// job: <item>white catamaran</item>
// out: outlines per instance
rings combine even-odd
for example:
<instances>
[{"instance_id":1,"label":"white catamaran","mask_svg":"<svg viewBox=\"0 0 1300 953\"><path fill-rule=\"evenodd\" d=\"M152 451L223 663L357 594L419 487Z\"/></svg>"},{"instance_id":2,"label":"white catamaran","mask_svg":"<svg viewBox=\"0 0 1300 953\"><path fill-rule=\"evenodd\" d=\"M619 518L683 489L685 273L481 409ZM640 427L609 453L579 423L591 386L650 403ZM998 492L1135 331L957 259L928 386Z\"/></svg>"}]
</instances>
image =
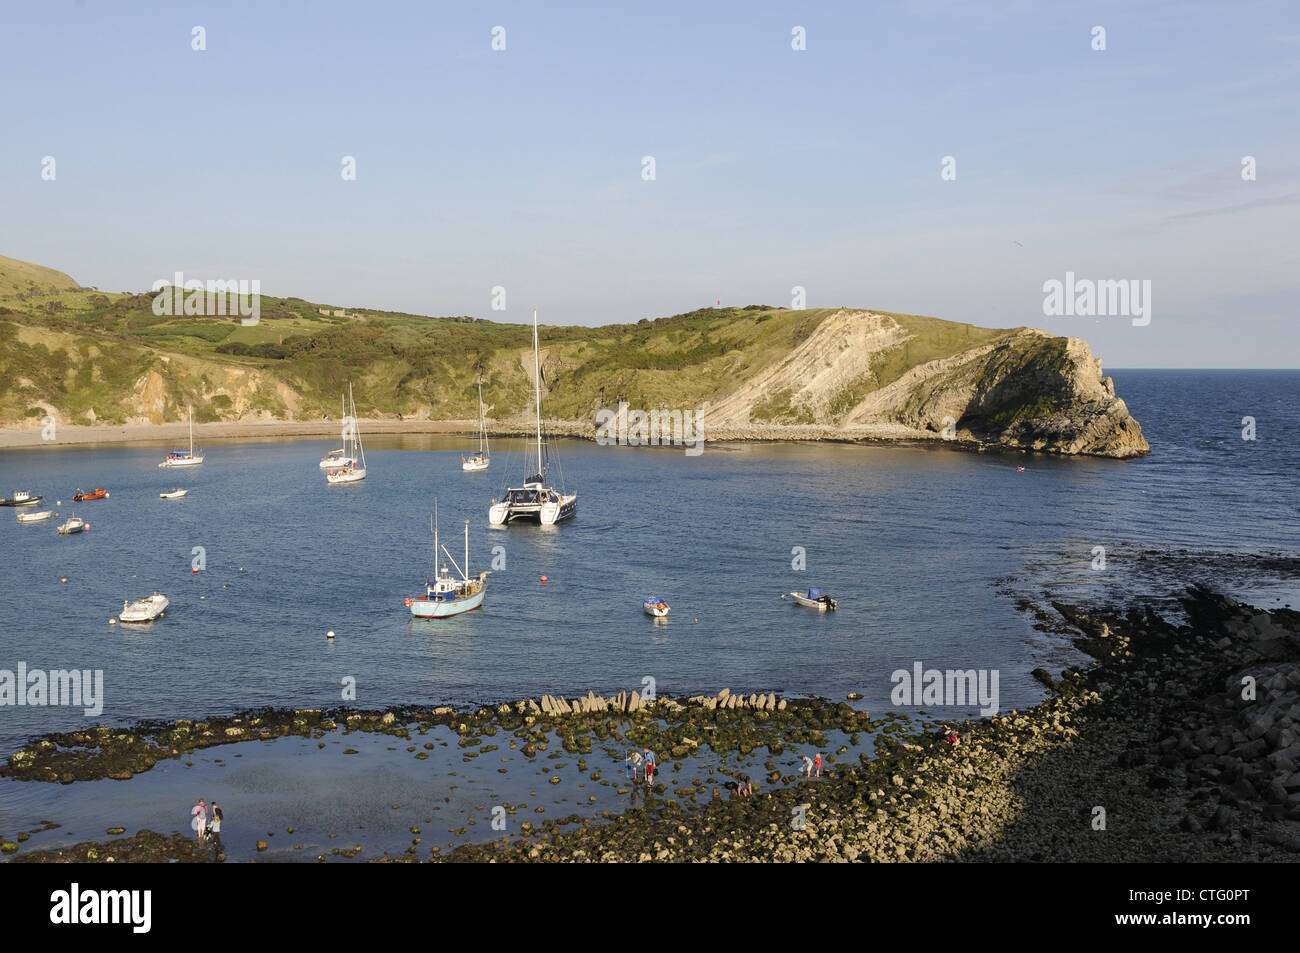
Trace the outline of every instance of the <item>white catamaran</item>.
<instances>
[{"instance_id":1,"label":"white catamaran","mask_svg":"<svg viewBox=\"0 0 1300 953\"><path fill-rule=\"evenodd\" d=\"M347 464L336 468L326 470L327 484L341 484L358 482L365 479L367 472L363 446L361 440L351 384L349 382L349 398L351 409L350 425L347 429Z\"/></svg>"},{"instance_id":2,"label":"white catamaran","mask_svg":"<svg viewBox=\"0 0 1300 953\"><path fill-rule=\"evenodd\" d=\"M465 520L465 565L463 571L438 540L437 505L435 499L435 511L433 528L435 545L434 552L435 578L426 581L425 595L405 600L413 616L421 618L442 618L456 615L479 608L485 595L488 571L481 572L475 577L468 576L469 560L468 527L470 522ZM460 575L460 579L452 576L445 565L439 571L437 567L444 554Z\"/></svg>"},{"instance_id":3,"label":"white catamaran","mask_svg":"<svg viewBox=\"0 0 1300 953\"><path fill-rule=\"evenodd\" d=\"M566 494L563 487L558 491L544 484L549 468L543 445L541 421L540 370L537 313L534 309L535 391L537 414L537 466L535 472L526 478L522 487L508 488L504 499L499 502L494 499L489 511L490 524L499 526L521 518L536 519L543 525L552 525L575 516L577 493Z\"/></svg>"},{"instance_id":4,"label":"white catamaran","mask_svg":"<svg viewBox=\"0 0 1300 953\"><path fill-rule=\"evenodd\" d=\"M190 444L189 451L179 450L169 452L166 459L159 464L159 468L171 468L195 466L204 463L204 455L195 453L192 419L192 407L189 407L189 432Z\"/></svg>"},{"instance_id":5,"label":"white catamaran","mask_svg":"<svg viewBox=\"0 0 1300 953\"><path fill-rule=\"evenodd\" d=\"M478 471L487 470L490 465L490 459L482 398L481 379L478 386L479 393L480 427L480 439L478 452L467 457L462 454L462 471Z\"/></svg>"}]
</instances>

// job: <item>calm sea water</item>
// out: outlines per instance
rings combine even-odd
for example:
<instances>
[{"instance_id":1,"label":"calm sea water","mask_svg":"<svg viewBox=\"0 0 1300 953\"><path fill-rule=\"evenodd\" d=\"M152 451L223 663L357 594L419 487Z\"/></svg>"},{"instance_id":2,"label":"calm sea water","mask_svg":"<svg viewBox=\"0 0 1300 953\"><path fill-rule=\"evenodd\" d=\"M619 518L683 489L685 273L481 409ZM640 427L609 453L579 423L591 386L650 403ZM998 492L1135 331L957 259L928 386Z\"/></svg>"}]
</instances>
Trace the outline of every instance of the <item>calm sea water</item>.
<instances>
[{"instance_id":1,"label":"calm sea water","mask_svg":"<svg viewBox=\"0 0 1300 953\"><path fill-rule=\"evenodd\" d=\"M1264 605L1300 603L1300 581L1283 570L1256 568L1252 553L1300 554L1295 508L1300 498L1300 372L1116 372L1117 388L1145 429L1153 454L1132 462L812 444L710 446L702 456L565 441L560 448L568 485L580 493L578 518L557 528L487 526L487 503L524 470L522 441L498 441L488 474L462 474L459 455L469 438L375 437L367 442L371 476L359 486L327 487L316 463L328 444L299 441L213 444L203 466L190 473L158 470L163 447L92 447L0 452L0 492L32 488L91 522L89 533L59 538L52 523L21 525L0 510L0 667L103 669L106 723L205 715L262 705L340 705L342 678L356 678L358 706L476 702L654 686L669 693L741 689L839 697L856 690L873 712L887 708L891 672L921 660L926 666L997 669L1002 710L1033 703L1042 693L1029 671L1078 661L1066 637L1039 632L1013 605L1019 594L1087 601L1170 596L1195 579ZM106 780L64 786L0 780L0 832L9 836L53 818L60 828L34 836L28 849L103 839L106 826L182 831L196 797L218 798L227 812L226 851L232 859L312 859L339 846L364 845L363 858L407 851L418 826L428 847L492 838L487 805L513 805L514 820L621 808L639 796L619 785L621 763L597 752L585 773L558 749L531 762L506 746L482 759L463 759L448 731L414 739L436 744L426 761L385 735L326 736L324 751L302 738L224 746L166 762L126 782ZM402 599L417 593L432 560L427 519L437 497L446 546L460 560L463 520L470 520L471 569L501 558L482 611L443 621L412 621ZM0 755L36 734L85 727L87 718L69 708L0 707ZM669 785L715 785L741 769L762 777L764 753L745 760L703 751L663 775ZM167 617L148 626L107 625L125 599L158 589L172 600ZM793 607L779 595L812 584L839 598L839 612L821 615ZM854 761L872 742L835 737L822 753ZM662 596L674 606L669 623L655 624L640 611L645 596ZM72 491L99 485L112 491L108 501L73 505ZM179 483L191 491L183 501L159 501L157 493ZM1245 416L1255 417L1256 441L1240 437ZM203 547L207 569L191 573L195 547ZM1106 569L1092 570L1095 546L1106 548ZM781 770L797 770L797 752L787 752ZM805 570L791 568L796 546L804 551ZM268 853L254 846L274 830Z\"/></svg>"},{"instance_id":2,"label":"calm sea water","mask_svg":"<svg viewBox=\"0 0 1300 953\"><path fill-rule=\"evenodd\" d=\"M1300 497L1300 372L1120 371L1115 382L1153 445L1150 457L1128 462L833 445L727 445L690 457L677 450L608 448L571 440L559 444L567 485L580 493L578 517L559 527L489 528L486 508L508 480L523 476L523 441L496 441L491 472L465 475L459 466L468 438L372 436L366 443L371 476L358 486L328 487L316 463L328 444L309 441L215 443L192 472L158 470L161 446L91 447L0 452L0 490L34 489L92 523L89 533L60 538L52 522L19 526L8 509L0 513L0 667L103 669L106 683L103 722L202 715L261 705L330 706L341 704L341 679L356 678L358 706L479 701L640 688L648 676L665 693L745 689L840 696L856 690L877 707L888 698L891 672L914 662L1000 670L1003 709L1031 703L1041 694L1029 670L1070 656L1066 640L1034 631L996 581L1130 591L1171 589L1185 580L1130 573L1126 553L1167 548L1211 553L1300 552L1295 510ZM445 546L460 560L464 520L469 519L472 570L503 557L481 611L444 621L412 621L402 599L417 592L432 562L428 518L437 498ZM34 734L85 726L79 710L0 707L0 748L6 754ZM124 601L157 589L172 601L165 619L146 626L107 625ZM1269 600L1299 603L1294 579L1226 578L1224 586ZM792 607L780 594L812 585L837 597L839 612L821 615ZM673 605L670 622L656 625L639 605L653 594ZM75 487L110 489L108 501L72 504ZM183 501L160 501L157 492L178 484L191 490ZM1108 547L1107 571L1090 570L1096 545ZM1257 440L1241 439L1244 416L1256 418ZM195 546L205 550L206 570L192 574ZM791 569L796 546L805 552L806 570Z\"/></svg>"}]
</instances>

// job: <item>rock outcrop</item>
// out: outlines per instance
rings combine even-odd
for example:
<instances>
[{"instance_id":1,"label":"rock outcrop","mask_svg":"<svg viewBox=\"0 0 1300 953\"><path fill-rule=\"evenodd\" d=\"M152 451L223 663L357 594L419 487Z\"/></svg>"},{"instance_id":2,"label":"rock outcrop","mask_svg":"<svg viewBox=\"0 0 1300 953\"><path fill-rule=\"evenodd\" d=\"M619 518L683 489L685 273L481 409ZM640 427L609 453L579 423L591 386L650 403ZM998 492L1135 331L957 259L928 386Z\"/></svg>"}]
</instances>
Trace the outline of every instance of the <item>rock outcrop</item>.
<instances>
[{"instance_id":1,"label":"rock outcrop","mask_svg":"<svg viewBox=\"0 0 1300 953\"><path fill-rule=\"evenodd\" d=\"M1150 451L1139 427L1083 339L1062 337L1027 328L981 333L978 342L939 358L919 363L888 379L919 337L890 315L846 310L830 316L783 360L757 374L702 411L708 439L836 438L845 439L945 439L964 443L1058 453L1127 458ZM782 417L764 419L774 395L781 395Z\"/></svg>"}]
</instances>

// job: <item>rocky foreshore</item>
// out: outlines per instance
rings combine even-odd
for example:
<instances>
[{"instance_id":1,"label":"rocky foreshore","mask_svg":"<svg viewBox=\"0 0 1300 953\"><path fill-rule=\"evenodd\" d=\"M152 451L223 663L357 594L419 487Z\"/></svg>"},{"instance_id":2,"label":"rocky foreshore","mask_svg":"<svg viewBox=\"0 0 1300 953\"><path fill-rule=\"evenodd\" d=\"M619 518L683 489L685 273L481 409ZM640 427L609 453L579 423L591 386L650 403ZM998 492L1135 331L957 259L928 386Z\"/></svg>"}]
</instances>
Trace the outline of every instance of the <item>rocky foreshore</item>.
<instances>
[{"instance_id":1,"label":"rocky foreshore","mask_svg":"<svg viewBox=\"0 0 1300 953\"><path fill-rule=\"evenodd\" d=\"M893 712L876 718L843 702L730 693L648 701L635 693L533 699L464 711L447 707L376 712L269 712L48 737L13 755L0 773L35 780L65 781L122 774L193 748L291 734L321 737L328 731L379 731L406 738L432 723L453 727L468 753L502 730L530 758L557 738L565 750L583 755L599 744L614 759L626 743L652 745L666 761L688 761L702 742L717 752L779 751L798 745L825 746L827 730L869 733L876 755L838 764L829 754L823 778L809 779L775 770L754 776L754 795L738 798L736 784L719 777L672 793L658 784L646 807L521 825L514 839L461 846L436 858L466 861L792 861L813 860L1192 861L1295 860L1300 858L1300 614L1286 609L1264 612L1198 588L1183 597L1184 621L1170 621L1145 608L1089 612L1061 603L1052 608L1095 664L1059 673L1034 672L1052 694L1039 705L968 724L924 722ZM49 851L27 853L28 859L64 859ZM80 858L96 845L77 845Z\"/></svg>"}]
</instances>

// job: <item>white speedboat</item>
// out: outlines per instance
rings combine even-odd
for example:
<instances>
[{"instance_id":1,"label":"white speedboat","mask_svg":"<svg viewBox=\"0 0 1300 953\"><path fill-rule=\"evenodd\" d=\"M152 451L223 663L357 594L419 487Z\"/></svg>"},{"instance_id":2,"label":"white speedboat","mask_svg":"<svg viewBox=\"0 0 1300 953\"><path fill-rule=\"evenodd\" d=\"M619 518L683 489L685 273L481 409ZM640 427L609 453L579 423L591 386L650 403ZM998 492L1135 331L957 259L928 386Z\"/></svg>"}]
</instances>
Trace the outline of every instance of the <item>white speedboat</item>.
<instances>
[{"instance_id":1,"label":"white speedboat","mask_svg":"<svg viewBox=\"0 0 1300 953\"><path fill-rule=\"evenodd\" d=\"M491 524L500 526L518 518L535 519L543 525L553 525L576 515L576 493L566 493L562 487L559 491L545 485L549 467L549 455L544 449L541 421L540 369L536 310L534 312L535 393L537 413L537 467L534 474L526 478L522 487L507 488L503 499L499 502L494 499L489 510L489 517Z\"/></svg>"},{"instance_id":2,"label":"white speedboat","mask_svg":"<svg viewBox=\"0 0 1300 953\"><path fill-rule=\"evenodd\" d=\"M350 425L347 429L347 463L337 468L326 468L327 483L333 485L360 482L366 478L367 472L363 446L361 440L351 384L349 382L349 396L352 411Z\"/></svg>"},{"instance_id":3,"label":"white speedboat","mask_svg":"<svg viewBox=\"0 0 1300 953\"><path fill-rule=\"evenodd\" d=\"M180 488L174 488L174 489L160 493L159 496L162 499L178 499L186 496L189 490Z\"/></svg>"},{"instance_id":4,"label":"white speedboat","mask_svg":"<svg viewBox=\"0 0 1300 953\"><path fill-rule=\"evenodd\" d=\"M156 592L154 594L131 602L124 601L123 608L119 616L119 622L146 622L151 621L162 615L169 605L168 598Z\"/></svg>"},{"instance_id":5,"label":"white speedboat","mask_svg":"<svg viewBox=\"0 0 1300 953\"><path fill-rule=\"evenodd\" d=\"M462 456L462 469L467 472L488 470L490 463L490 456L486 431L480 379L479 386L480 438L478 451L468 457Z\"/></svg>"},{"instance_id":6,"label":"white speedboat","mask_svg":"<svg viewBox=\"0 0 1300 953\"><path fill-rule=\"evenodd\" d=\"M490 572L482 572L473 578L468 575L469 561L468 530L469 521L465 520L465 567L463 571L445 549L439 545L435 500L434 532L435 548L435 569L440 559L439 550L450 561L460 575L459 579L452 575L445 565L435 573L436 577L426 581L425 594L414 598L407 597L405 601L413 616L420 618L446 618L479 608L485 596L487 578Z\"/></svg>"},{"instance_id":7,"label":"white speedboat","mask_svg":"<svg viewBox=\"0 0 1300 953\"><path fill-rule=\"evenodd\" d=\"M643 604L644 611L649 615L655 618L666 618L670 611L670 607L664 600L657 598L651 598L645 600Z\"/></svg>"},{"instance_id":8,"label":"white speedboat","mask_svg":"<svg viewBox=\"0 0 1300 953\"><path fill-rule=\"evenodd\" d=\"M190 446L188 451L180 450L169 452L165 460L159 464L159 468L179 468L199 465L203 463L205 457L200 453L196 454L193 435L192 414L192 406L188 414Z\"/></svg>"},{"instance_id":9,"label":"white speedboat","mask_svg":"<svg viewBox=\"0 0 1300 953\"><path fill-rule=\"evenodd\" d=\"M73 516L57 527L57 533L65 535L79 533L88 528L88 525L83 519Z\"/></svg>"},{"instance_id":10,"label":"white speedboat","mask_svg":"<svg viewBox=\"0 0 1300 953\"><path fill-rule=\"evenodd\" d=\"M17 514L17 522L24 523L44 521L50 519L53 514L51 510L34 512L25 512Z\"/></svg>"},{"instance_id":11,"label":"white speedboat","mask_svg":"<svg viewBox=\"0 0 1300 953\"><path fill-rule=\"evenodd\" d=\"M819 611L834 611L837 607L837 601L823 594L820 589L810 588L805 596L797 592L792 592L788 595L796 604Z\"/></svg>"},{"instance_id":12,"label":"white speedboat","mask_svg":"<svg viewBox=\"0 0 1300 953\"><path fill-rule=\"evenodd\" d=\"M25 491L15 491L12 498L4 499L0 499L0 506L22 507L35 505L43 499L43 496L38 494L34 496L29 492Z\"/></svg>"}]
</instances>

